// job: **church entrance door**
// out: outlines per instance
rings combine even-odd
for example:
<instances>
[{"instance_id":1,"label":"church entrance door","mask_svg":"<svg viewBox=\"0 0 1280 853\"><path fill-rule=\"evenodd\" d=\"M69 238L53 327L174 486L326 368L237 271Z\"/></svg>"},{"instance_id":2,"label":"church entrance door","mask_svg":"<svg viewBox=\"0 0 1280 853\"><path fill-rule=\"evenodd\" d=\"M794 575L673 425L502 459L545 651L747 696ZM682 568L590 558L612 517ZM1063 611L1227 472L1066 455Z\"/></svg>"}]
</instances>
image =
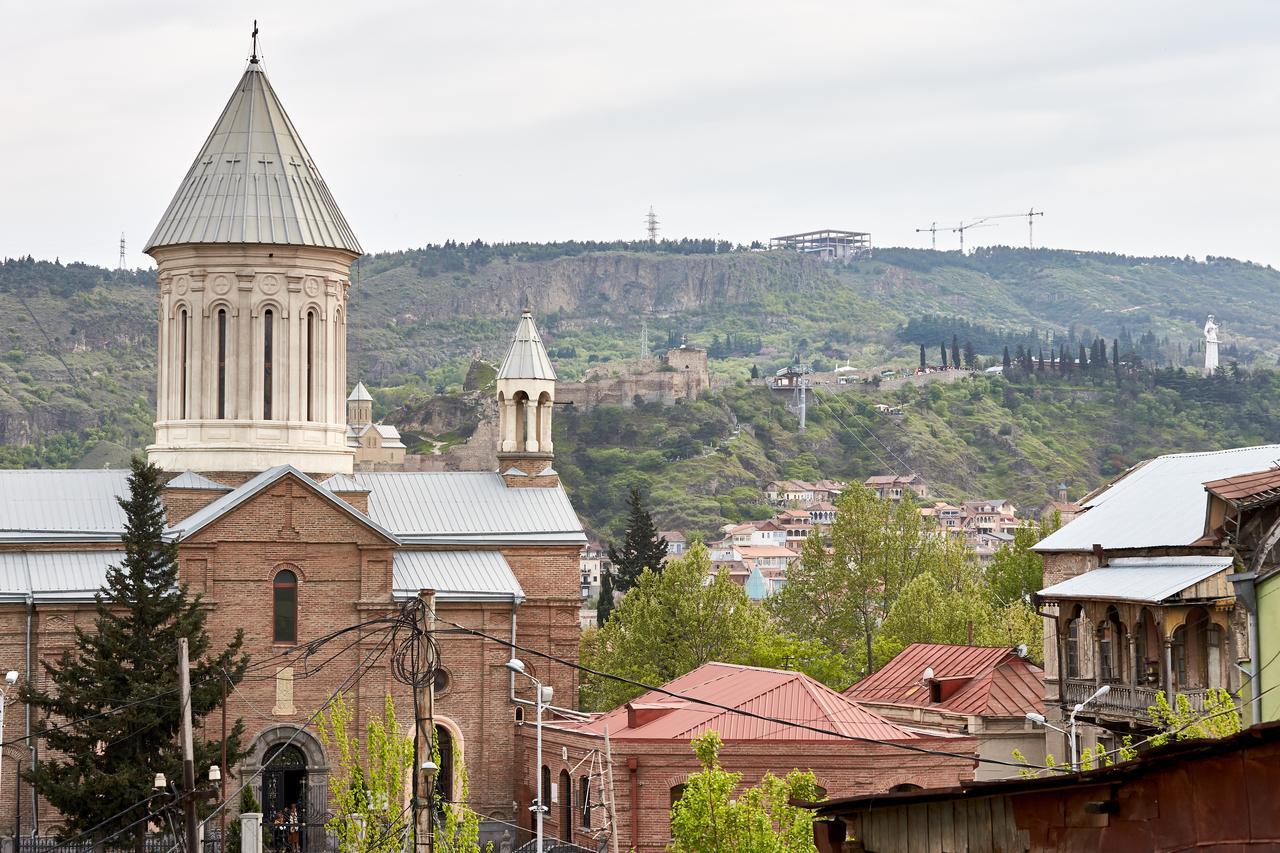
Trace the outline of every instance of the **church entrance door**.
<instances>
[{"instance_id":1,"label":"church entrance door","mask_svg":"<svg viewBox=\"0 0 1280 853\"><path fill-rule=\"evenodd\" d=\"M286 743L272 748L265 756L263 778L264 822L267 826L267 839L270 853L307 853L308 806L307 763L305 755L299 747Z\"/></svg>"}]
</instances>

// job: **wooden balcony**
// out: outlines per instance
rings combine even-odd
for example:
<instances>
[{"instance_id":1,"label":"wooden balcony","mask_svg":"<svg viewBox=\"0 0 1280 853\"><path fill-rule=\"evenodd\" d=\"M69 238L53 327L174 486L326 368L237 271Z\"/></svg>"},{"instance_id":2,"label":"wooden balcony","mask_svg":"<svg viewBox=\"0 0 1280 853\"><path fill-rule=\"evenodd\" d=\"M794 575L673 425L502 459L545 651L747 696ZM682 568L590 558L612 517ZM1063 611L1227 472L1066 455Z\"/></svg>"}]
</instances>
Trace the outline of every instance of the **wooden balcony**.
<instances>
[{"instance_id":1,"label":"wooden balcony","mask_svg":"<svg viewBox=\"0 0 1280 853\"><path fill-rule=\"evenodd\" d=\"M1156 696L1160 691L1158 687L1136 686L1111 683L1109 692L1104 696L1091 701L1083 713L1090 716L1125 717L1150 722L1148 708L1156 703ZM1100 686L1092 680L1068 679L1064 686L1064 704L1069 708L1088 699ZM1193 710L1203 713L1208 689L1177 690L1177 694L1186 696ZM1176 700L1169 696L1170 705Z\"/></svg>"}]
</instances>

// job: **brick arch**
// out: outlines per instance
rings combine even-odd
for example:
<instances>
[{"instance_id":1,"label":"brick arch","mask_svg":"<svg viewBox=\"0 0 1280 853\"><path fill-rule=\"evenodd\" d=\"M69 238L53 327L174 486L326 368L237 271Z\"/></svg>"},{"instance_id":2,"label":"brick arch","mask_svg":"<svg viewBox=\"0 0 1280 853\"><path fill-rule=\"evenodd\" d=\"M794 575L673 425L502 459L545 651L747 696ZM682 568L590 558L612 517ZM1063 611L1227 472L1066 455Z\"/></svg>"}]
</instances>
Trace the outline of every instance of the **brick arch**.
<instances>
[{"instance_id":1,"label":"brick arch","mask_svg":"<svg viewBox=\"0 0 1280 853\"><path fill-rule=\"evenodd\" d=\"M286 569L293 571L297 577L299 583L307 579L305 573L301 567L295 562L286 560L278 562L271 567L268 579L274 581L274 579L279 572Z\"/></svg>"}]
</instances>

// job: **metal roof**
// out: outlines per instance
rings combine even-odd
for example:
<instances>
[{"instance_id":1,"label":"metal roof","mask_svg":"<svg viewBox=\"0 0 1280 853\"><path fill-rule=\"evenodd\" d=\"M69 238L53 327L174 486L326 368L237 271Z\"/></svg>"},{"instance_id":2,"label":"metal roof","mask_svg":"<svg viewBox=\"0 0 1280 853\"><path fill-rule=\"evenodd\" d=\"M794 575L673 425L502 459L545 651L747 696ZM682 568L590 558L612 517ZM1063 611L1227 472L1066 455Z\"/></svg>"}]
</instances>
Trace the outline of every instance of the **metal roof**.
<instances>
[{"instance_id":1,"label":"metal roof","mask_svg":"<svg viewBox=\"0 0 1280 853\"><path fill-rule=\"evenodd\" d=\"M1164 455L1141 464L1084 502L1085 512L1034 546L1035 551L1089 551L1095 543L1107 549L1118 549L1189 545L1203 535L1207 500L1203 484L1213 480L1254 472L1271 466L1280 456L1280 443L1218 451Z\"/></svg>"},{"instance_id":2,"label":"metal roof","mask_svg":"<svg viewBox=\"0 0 1280 853\"><path fill-rule=\"evenodd\" d=\"M0 541L92 541L117 540L124 528L125 516L116 499L128 494L129 470L6 470L0 471Z\"/></svg>"},{"instance_id":3,"label":"metal roof","mask_svg":"<svg viewBox=\"0 0 1280 853\"><path fill-rule=\"evenodd\" d=\"M628 726L628 709L626 704L590 721L584 728L602 733L607 726L611 738L685 741L712 728L718 731L725 741L843 741L845 736L883 740L911 740L917 736L802 673L711 662L666 684L665 689L687 698L678 699L651 690L627 704L642 708L644 720L634 727ZM840 733L829 734L768 722L688 700L699 699L732 708L792 721Z\"/></svg>"},{"instance_id":4,"label":"metal roof","mask_svg":"<svg viewBox=\"0 0 1280 853\"><path fill-rule=\"evenodd\" d=\"M1233 558L1226 556L1182 556L1178 557L1139 557L1112 559L1108 566L1095 569L1073 577L1040 591L1039 597L1051 599L1092 599L1113 601L1117 600L1159 603L1212 576L1233 566Z\"/></svg>"},{"instance_id":5,"label":"metal roof","mask_svg":"<svg viewBox=\"0 0 1280 853\"><path fill-rule=\"evenodd\" d=\"M52 551L0 552L0 601L26 600L29 594L34 602L82 602L94 600L95 594L103 588L108 568L121 563L126 554L122 550L58 550Z\"/></svg>"},{"instance_id":6,"label":"metal roof","mask_svg":"<svg viewBox=\"0 0 1280 853\"><path fill-rule=\"evenodd\" d=\"M497 472L358 472L353 479L370 489L369 517L392 532L404 543L507 544L535 543L586 544L582 525L562 487L508 488Z\"/></svg>"},{"instance_id":7,"label":"metal roof","mask_svg":"<svg viewBox=\"0 0 1280 853\"><path fill-rule=\"evenodd\" d=\"M421 589L434 589L439 601L523 601L524 592L504 556L498 551L465 550L461 551L396 551L393 565L393 598L404 599L416 597Z\"/></svg>"},{"instance_id":8,"label":"metal roof","mask_svg":"<svg viewBox=\"0 0 1280 853\"><path fill-rule=\"evenodd\" d=\"M1012 649L1005 647L980 647L922 643L915 643L908 646L881 669L847 689L844 695L860 702L935 708L962 714L1022 717L1027 711L1043 711L1043 670L1022 658ZM964 682L939 702L932 702L930 689L924 678L925 669L933 669L933 679L946 681L959 680Z\"/></svg>"},{"instance_id":9,"label":"metal roof","mask_svg":"<svg viewBox=\"0 0 1280 853\"><path fill-rule=\"evenodd\" d=\"M372 401L372 397L362 382L359 381L348 397L348 401Z\"/></svg>"},{"instance_id":10,"label":"metal roof","mask_svg":"<svg viewBox=\"0 0 1280 853\"><path fill-rule=\"evenodd\" d=\"M170 489L210 490L227 492L232 491L233 487L215 481L189 470L187 470L167 482L164 487Z\"/></svg>"},{"instance_id":11,"label":"metal roof","mask_svg":"<svg viewBox=\"0 0 1280 853\"><path fill-rule=\"evenodd\" d=\"M1205 490L1238 508L1249 508L1275 502L1280 496L1280 467L1271 467L1265 470L1211 481L1204 484Z\"/></svg>"},{"instance_id":12,"label":"metal roof","mask_svg":"<svg viewBox=\"0 0 1280 853\"><path fill-rule=\"evenodd\" d=\"M524 311L507 353L497 374L497 379L521 379L556 380L556 374L537 331L531 311Z\"/></svg>"},{"instance_id":13,"label":"metal roof","mask_svg":"<svg viewBox=\"0 0 1280 853\"><path fill-rule=\"evenodd\" d=\"M348 475L336 474L320 483L320 487L329 491L337 493L341 492L350 493L354 492L365 493L370 491L368 488L360 484L352 477Z\"/></svg>"},{"instance_id":14,"label":"metal roof","mask_svg":"<svg viewBox=\"0 0 1280 853\"><path fill-rule=\"evenodd\" d=\"M143 251L147 252L158 247L194 243L299 245L332 248L362 254L361 246L342 214L297 131L274 92L260 63L251 61Z\"/></svg>"}]
</instances>

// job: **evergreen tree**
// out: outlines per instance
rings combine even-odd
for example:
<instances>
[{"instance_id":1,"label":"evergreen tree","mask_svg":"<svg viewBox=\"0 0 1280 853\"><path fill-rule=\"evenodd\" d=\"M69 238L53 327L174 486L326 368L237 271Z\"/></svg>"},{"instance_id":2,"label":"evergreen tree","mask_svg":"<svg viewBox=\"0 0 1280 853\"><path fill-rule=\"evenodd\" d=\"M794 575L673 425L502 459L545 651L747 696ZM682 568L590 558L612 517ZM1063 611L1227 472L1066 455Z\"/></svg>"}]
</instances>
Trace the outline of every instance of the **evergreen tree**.
<instances>
[{"instance_id":1,"label":"evergreen tree","mask_svg":"<svg viewBox=\"0 0 1280 853\"><path fill-rule=\"evenodd\" d=\"M964 345L964 363L966 368L973 369L976 367L976 353L973 345L970 341L966 341Z\"/></svg>"},{"instance_id":2,"label":"evergreen tree","mask_svg":"<svg viewBox=\"0 0 1280 853\"><path fill-rule=\"evenodd\" d=\"M1002 365L1004 373L1009 374L1011 367L1011 358L1007 344L1003 350Z\"/></svg>"},{"instance_id":3,"label":"evergreen tree","mask_svg":"<svg viewBox=\"0 0 1280 853\"><path fill-rule=\"evenodd\" d=\"M961 364L960 348L957 335L953 334L951 349L951 362L953 367L959 368Z\"/></svg>"},{"instance_id":4,"label":"evergreen tree","mask_svg":"<svg viewBox=\"0 0 1280 853\"><path fill-rule=\"evenodd\" d=\"M927 369L927 361L925 345L920 343L919 364L921 370Z\"/></svg>"},{"instance_id":5,"label":"evergreen tree","mask_svg":"<svg viewBox=\"0 0 1280 853\"><path fill-rule=\"evenodd\" d=\"M1038 365L1038 369L1040 373L1045 373L1046 365L1043 347L1039 349Z\"/></svg>"},{"instance_id":6,"label":"evergreen tree","mask_svg":"<svg viewBox=\"0 0 1280 853\"><path fill-rule=\"evenodd\" d=\"M945 342L940 345L941 357L941 366L944 370L948 368L948 354Z\"/></svg>"},{"instance_id":7,"label":"evergreen tree","mask_svg":"<svg viewBox=\"0 0 1280 853\"><path fill-rule=\"evenodd\" d=\"M597 603L597 625L602 626L607 622L614 609L614 587L611 569L604 569L601 574L601 587Z\"/></svg>"},{"instance_id":8,"label":"evergreen tree","mask_svg":"<svg viewBox=\"0 0 1280 853\"><path fill-rule=\"evenodd\" d=\"M1113 338L1112 347L1112 357L1113 367L1118 370L1120 364L1119 357L1119 343L1118 339Z\"/></svg>"},{"instance_id":9,"label":"evergreen tree","mask_svg":"<svg viewBox=\"0 0 1280 853\"><path fill-rule=\"evenodd\" d=\"M617 575L614 579L619 590L625 592L633 587L641 574L646 568L660 573L669 545L659 534L651 515L644 506L639 488L632 487L629 500L630 515L622 548L610 545L608 552L609 558Z\"/></svg>"},{"instance_id":10,"label":"evergreen tree","mask_svg":"<svg viewBox=\"0 0 1280 853\"><path fill-rule=\"evenodd\" d=\"M227 853L241 853L242 848L241 821L228 815L227 838L226 847ZM241 792L238 812L241 814L246 813L261 813L261 807L255 795L251 785L245 785ZM263 839L258 846L261 851L267 849L265 828L267 824L264 822L261 832Z\"/></svg>"},{"instance_id":11,"label":"evergreen tree","mask_svg":"<svg viewBox=\"0 0 1280 853\"><path fill-rule=\"evenodd\" d=\"M759 379L760 373L758 366L752 363L750 374L752 380Z\"/></svg>"},{"instance_id":12,"label":"evergreen tree","mask_svg":"<svg viewBox=\"0 0 1280 853\"><path fill-rule=\"evenodd\" d=\"M129 496L118 500L126 515L123 562L108 569L104 590L98 593L94 629L76 628L75 644L57 660L44 663L48 685L25 684L18 697L36 712L33 735L46 743L49 757L22 774L64 817L63 831L73 834L93 829L94 841L101 841L137 823L128 836L115 835L112 845L141 847L147 821L141 819L158 809L152 780L158 771L175 780L182 778L177 650L179 637L189 641L192 716L196 725L219 705L224 673L232 686L241 682L249 659L241 653L243 630L216 657L211 655L204 603L179 582L176 543L164 541L165 518L158 468L135 457L129 482ZM195 739L196 774L220 760L221 741ZM242 756L243 721L237 720L227 735L228 764L235 766Z\"/></svg>"}]
</instances>

